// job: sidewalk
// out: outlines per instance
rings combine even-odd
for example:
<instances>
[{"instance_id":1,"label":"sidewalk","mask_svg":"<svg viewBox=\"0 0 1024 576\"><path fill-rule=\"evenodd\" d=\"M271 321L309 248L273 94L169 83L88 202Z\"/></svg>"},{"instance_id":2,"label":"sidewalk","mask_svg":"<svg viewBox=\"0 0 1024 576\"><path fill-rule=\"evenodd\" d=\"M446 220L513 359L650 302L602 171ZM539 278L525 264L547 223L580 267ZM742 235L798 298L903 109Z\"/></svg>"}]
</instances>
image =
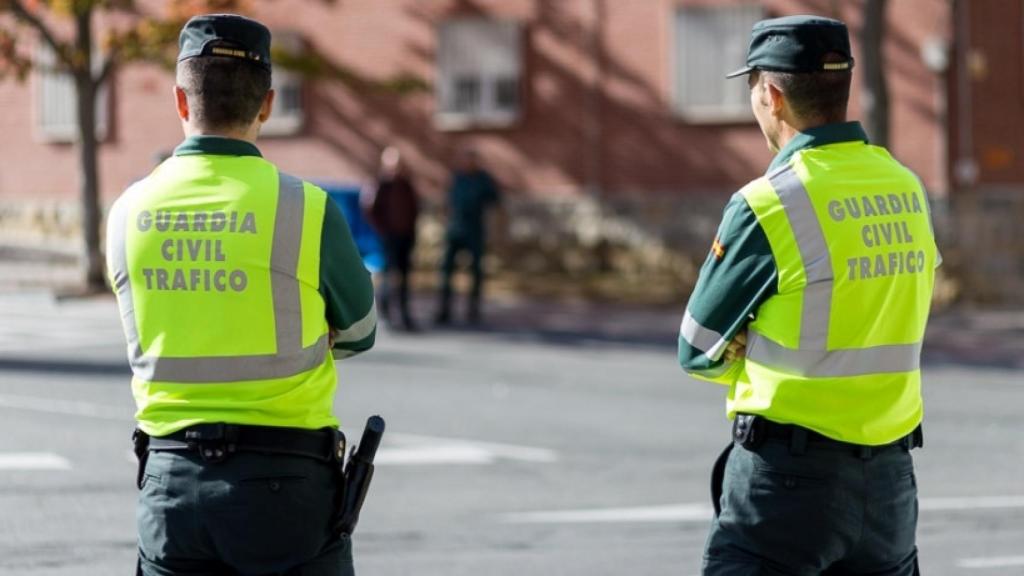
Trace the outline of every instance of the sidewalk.
<instances>
[{"instance_id":1,"label":"sidewalk","mask_svg":"<svg viewBox=\"0 0 1024 576\"><path fill-rule=\"evenodd\" d=\"M460 323L463 302L458 299L454 302L455 326L435 330L430 322L436 309L436 298L431 294L420 294L414 301L414 313L425 332L474 334L517 340L539 341L561 346L600 346L603 342L665 349L669 355L675 349L679 325L685 302L670 306L635 305L577 300L546 299L502 293L488 298L484 312L485 323L477 328ZM977 368L1024 369L1024 309L974 309L966 307L956 307L933 316L929 324L924 351L924 363L953 364ZM76 287L80 273L74 255L44 248L0 245L0 295L21 292L70 293Z\"/></svg>"},{"instance_id":2,"label":"sidewalk","mask_svg":"<svg viewBox=\"0 0 1024 576\"><path fill-rule=\"evenodd\" d=\"M0 242L0 293L31 290L64 291L75 286L80 280L80 273L77 263L77 253L49 246L36 246L22 242L6 242Z\"/></svg>"}]
</instances>

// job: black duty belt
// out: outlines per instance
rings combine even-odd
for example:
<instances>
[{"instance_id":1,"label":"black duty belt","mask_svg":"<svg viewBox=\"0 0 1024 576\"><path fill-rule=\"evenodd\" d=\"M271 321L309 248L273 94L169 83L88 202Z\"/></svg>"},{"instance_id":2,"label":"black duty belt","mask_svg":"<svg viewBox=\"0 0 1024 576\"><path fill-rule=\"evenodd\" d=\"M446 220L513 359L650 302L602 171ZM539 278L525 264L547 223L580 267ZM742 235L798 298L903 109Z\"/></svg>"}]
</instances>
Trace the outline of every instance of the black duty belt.
<instances>
[{"instance_id":1,"label":"black duty belt","mask_svg":"<svg viewBox=\"0 0 1024 576\"><path fill-rule=\"evenodd\" d=\"M148 451L196 451L205 461L218 462L235 452L255 452L303 456L320 460L340 462L345 452L344 436L334 428L303 429L217 423L194 425L165 436L148 438Z\"/></svg>"},{"instance_id":2,"label":"black duty belt","mask_svg":"<svg viewBox=\"0 0 1024 576\"><path fill-rule=\"evenodd\" d=\"M920 425L911 433L888 444L872 446L850 443L834 439L798 425L777 423L757 415L745 414L738 414L733 423L733 440L748 449L756 448L768 438L780 439L788 442L792 453L803 453L808 445L829 447L850 450L864 458L870 458L873 454L889 448L898 447L908 451L923 446L923 433Z\"/></svg>"}]
</instances>

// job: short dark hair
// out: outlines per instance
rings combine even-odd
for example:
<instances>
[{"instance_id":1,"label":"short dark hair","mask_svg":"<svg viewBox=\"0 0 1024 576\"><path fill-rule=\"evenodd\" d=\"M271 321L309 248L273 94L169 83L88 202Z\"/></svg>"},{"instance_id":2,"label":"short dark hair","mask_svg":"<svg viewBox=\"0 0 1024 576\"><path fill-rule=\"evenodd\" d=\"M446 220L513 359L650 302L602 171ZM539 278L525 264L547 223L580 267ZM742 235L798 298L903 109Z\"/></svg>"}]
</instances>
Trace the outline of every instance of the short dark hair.
<instances>
[{"instance_id":1,"label":"short dark hair","mask_svg":"<svg viewBox=\"0 0 1024 576\"><path fill-rule=\"evenodd\" d=\"M207 129L230 129L248 125L255 119L271 86L271 71L238 58L223 56L203 56L190 58L179 62L177 66L176 81L179 87L183 89L187 96L190 112L197 125Z\"/></svg>"},{"instance_id":2,"label":"short dark hair","mask_svg":"<svg viewBox=\"0 0 1024 576\"><path fill-rule=\"evenodd\" d=\"M761 71L762 76L773 83L781 90L794 113L801 119L823 123L839 122L846 119L852 76L851 70L847 70L798 73L767 71ZM826 58L827 63L834 58Z\"/></svg>"}]
</instances>

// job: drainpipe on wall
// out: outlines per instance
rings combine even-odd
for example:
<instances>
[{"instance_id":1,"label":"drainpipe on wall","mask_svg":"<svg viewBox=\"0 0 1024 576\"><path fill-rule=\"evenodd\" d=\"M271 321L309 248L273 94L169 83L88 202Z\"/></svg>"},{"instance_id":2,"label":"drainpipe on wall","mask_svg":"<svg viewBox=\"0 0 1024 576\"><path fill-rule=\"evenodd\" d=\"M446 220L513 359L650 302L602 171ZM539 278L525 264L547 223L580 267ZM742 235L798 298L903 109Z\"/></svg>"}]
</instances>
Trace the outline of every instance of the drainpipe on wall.
<instances>
[{"instance_id":1,"label":"drainpipe on wall","mask_svg":"<svg viewBox=\"0 0 1024 576\"><path fill-rule=\"evenodd\" d=\"M584 186L586 194L598 200L603 194L602 163L603 146L602 107L601 103L604 77L604 49L603 30L606 20L606 0L583 0L590 3L590 24L587 44L590 60L590 75L585 98L583 136L584 134Z\"/></svg>"},{"instance_id":2,"label":"drainpipe on wall","mask_svg":"<svg viewBox=\"0 0 1024 576\"><path fill-rule=\"evenodd\" d=\"M962 187L969 188L975 184L978 176L978 167L974 158L972 126L972 100L969 56L970 48L970 12L967 0L954 0L956 14L954 20L957 63L957 118L958 130L957 157L954 168L954 181L958 189Z\"/></svg>"},{"instance_id":3,"label":"drainpipe on wall","mask_svg":"<svg viewBox=\"0 0 1024 576\"><path fill-rule=\"evenodd\" d=\"M950 176L950 125L949 95L951 38L955 34L953 18L954 7L951 1L947 14L948 18L943 29L924 41L920 50L920 56L927 69L935 75L935 101L936 117L933 126L936 136L937 187L928 191L933 221L937 235L945 239L950 236L949 208L950 192L952 186Z\"/></svg>"}]
</instances>

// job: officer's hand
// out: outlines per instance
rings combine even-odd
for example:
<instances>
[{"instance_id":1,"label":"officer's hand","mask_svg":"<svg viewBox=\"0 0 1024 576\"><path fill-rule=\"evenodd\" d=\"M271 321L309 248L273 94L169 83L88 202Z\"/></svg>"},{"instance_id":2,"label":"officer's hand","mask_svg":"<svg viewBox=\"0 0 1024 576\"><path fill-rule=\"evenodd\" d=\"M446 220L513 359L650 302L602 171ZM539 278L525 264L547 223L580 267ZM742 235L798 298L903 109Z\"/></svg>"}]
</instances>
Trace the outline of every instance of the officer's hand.
<instances>
[{"instance_id":1,"label":"officer's hand","mask_svg":"<svg viewBox=\"0 0 1024 576\"><path fill-rule=\"evenodd\" d=\"M724 353L723 359L727 362L733 362L744 358L747 340L746 330L740 331L728 345Z\"/></svg>"},{"instance_id":2,"label":"officer's hand","mask_svg":"<svg viewBox=\"0 0 1024 576\"><path fill-rule=\"evenodd\" d=\"M329 326L329 330L328 334L329 340L329 349L333 349L335 341L335 330L334 328Z\"/></svg>"}]
</instances>

